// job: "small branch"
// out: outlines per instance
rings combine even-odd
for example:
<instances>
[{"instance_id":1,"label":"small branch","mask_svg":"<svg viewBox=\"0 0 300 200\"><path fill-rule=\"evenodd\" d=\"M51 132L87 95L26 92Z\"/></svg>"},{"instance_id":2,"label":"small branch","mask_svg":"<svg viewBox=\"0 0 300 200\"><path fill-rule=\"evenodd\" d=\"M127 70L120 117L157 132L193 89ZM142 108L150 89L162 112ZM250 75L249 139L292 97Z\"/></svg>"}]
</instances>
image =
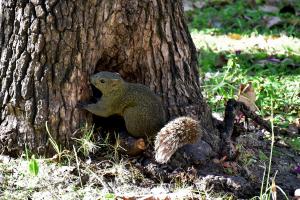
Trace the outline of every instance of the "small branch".
<instances>
[{"instance_id":1,"label":"small branch","mask_svg":"<svg viewBox=\"0 0 300 200\"><path fill-rule=\"evenodd\" d=\"M221 152L222 156L226 156L228 160L233 160L235 159L237 155L237 151L232 141L232 135L234 128L234 122L236 114L238 110L238 108L235 100L232 99L228 101L225 109L224 128L222 132L221 133L221 145L222 147Z\"/></svg>"},{"instance_id":2,"label":"small branch","mask_svg":"<svg viewBox=\"0 0 300 200\"><path fill-rule=\"evenodd\" d=\"M271 123L265 120L254 112L242 102L237 101L233 99L229 99L227 103L225 110L225 114L224 121L223 131L221 131L221 144L222 148L221 152L222 156L226 156L229 160L235 159L237 152L233 144L232 139L232 135L234 128L234 123L235 117L238 111L242 112L246 117L251 119L266 130L271 133L272 131ZM277 135L289 135L288 131L284 129L281 129L277 127L274 127L274 134Z\"/></svg>"},{"instance_id":3,"label":"small branch","mask_svg":"<svg viewBox=\"0 0 300 200\"><path fill-rule=\"evenodd\" d=\"M255 122L261 126L269 132L271 133L272 132L271 123L263 119L262 118L262 117L258 115L254 112L249 109L244 103L233 100L236 104L237 105L239 110L247 117L251 119ZM274 127L274 134L277 135L289 135L289 132L287 130L276 127Z\"/></svg>"},{"instance_id":4,"label":"small branch","mask_svg":"<svg viewBox=\"0 0 300 200\"><path fill-rule=\"evenodd\" d=\"M222 140L225 141L230 141L232 137L232 134L234 126L234 122L236 114L238 110L237 109L237 105L235 100L231 99L229 100L228 101L225 110L224 127L224 132L222 132L221 137Z\"/></svg>"}]
</instances>

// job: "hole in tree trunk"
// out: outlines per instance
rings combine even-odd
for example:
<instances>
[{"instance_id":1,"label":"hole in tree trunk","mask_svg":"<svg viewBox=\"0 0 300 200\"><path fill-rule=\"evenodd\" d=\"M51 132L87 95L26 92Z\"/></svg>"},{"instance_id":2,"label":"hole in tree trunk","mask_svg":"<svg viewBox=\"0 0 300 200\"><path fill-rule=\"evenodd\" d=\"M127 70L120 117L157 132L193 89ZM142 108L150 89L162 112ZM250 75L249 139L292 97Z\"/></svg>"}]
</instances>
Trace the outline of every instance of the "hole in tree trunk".
<instances>
[{"instance_id":1,"label":"hole in tree trunk","mask_svg":"<svg viewBox=\"0 0 300 200\"><path fill-rule=\"evenodd\" d=\"M122 62L118 62L116 58L112 58L108 56L102 56L102 58L97 61L96 65L94 74L95 73L102 71L117 72L121 75L122 78L128 82L136 83L138 82L142 83L142 80L138 81L138 78L137 73L139 72L133 72L126 68L128 70L123 70L122 64L123 64Z\"/></svg>"},{"instance_id":2,"label":"hole in tree trunk","mask_svg":"<svg viewBox=\"0 0 300 200\"><path fill-rule=\"evenodd\" d=\"M126 132L126 128L124 118L118 115L113 115L109 117L106 118L93 115L93 120L96 129L102 128L103 130L103 132L115 133Z\"/></svg>"}]
</instances>

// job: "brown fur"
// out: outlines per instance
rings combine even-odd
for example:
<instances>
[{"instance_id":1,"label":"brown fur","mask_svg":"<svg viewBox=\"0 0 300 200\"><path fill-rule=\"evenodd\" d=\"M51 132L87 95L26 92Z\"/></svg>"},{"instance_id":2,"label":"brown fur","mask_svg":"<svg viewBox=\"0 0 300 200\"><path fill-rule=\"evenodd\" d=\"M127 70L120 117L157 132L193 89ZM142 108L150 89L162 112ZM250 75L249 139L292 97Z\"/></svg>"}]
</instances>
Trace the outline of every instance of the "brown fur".
<instances>
[{"instance_id":1,"label":"brown fur","mask_svg":"<svg viewBox=\"0 0 300 200\"><path fill-rule=\"evenodd\" d=\"M157 162L162 163L166 163L176 151L179 148L186 144L195 143L199 137L203 136L202 135L199 122L189 117L180 117L171 121L162 128L158 133L156 137L155 144L155 158Z\"/></svg>"},{"instance_id":2,"label":"brown fur","mask_svg":"<svg viewBox=\"0 0 300 200\"><path fill-rule=\"evenodd\" d=\"M115 114L123 116L128 133L135 138L148 138L157 135L155 143L156 160L161 163L166 163L177 149L183 146L183 145L195 142L201 135L199 122L189 117L180 117L175 119L164 126L165 122L165 115L162 103L150 89L143 85L134 83L128 83L122 79L119 74L110 72L100 72L91 76L91 83L102 92L102 97L97 103L84 105L84 108L94 114L103 117L107 117ZM135 153L142 151L145 147L140 140L128 142L127 152L131 152L131 150Z\"/></svg>"}]
</instances>

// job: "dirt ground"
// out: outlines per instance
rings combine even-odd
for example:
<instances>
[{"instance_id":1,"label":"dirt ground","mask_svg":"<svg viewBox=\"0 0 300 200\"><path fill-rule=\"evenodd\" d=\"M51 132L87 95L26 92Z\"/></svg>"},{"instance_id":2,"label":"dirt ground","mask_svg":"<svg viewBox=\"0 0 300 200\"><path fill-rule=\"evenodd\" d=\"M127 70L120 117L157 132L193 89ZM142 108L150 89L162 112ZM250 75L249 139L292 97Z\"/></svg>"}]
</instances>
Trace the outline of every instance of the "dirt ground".
<instances>
[{"instance_id":1,"label":"dirt ground","mask_svg":"<svg viewBox=\"0 0 300 200\"><path fill-rule=\"evenodd\" d=\"M124 199L228 199L249 199L259 195L263 176L268 164L270 149L270 141L265 139L265 133L260 131L243 134L236 139L239 155L236 161L227 162L217 158L209 160L204 160L195 164L181 162L181 167L178 167L177 155L173 156L170 163L162 165L155 163L151 150L137 157L126 158L111 150L105 151L100 150L88 159L73 158L71 152L65 154L65 158L59 163L54 159L37 159L39 171L36 177L29 172L29 162L23 157L16 159L5 156L0 156L0 199L113 199L117 198ZM278 140L274 148L271 169L270 182L276 173L275 182L289 197L293 196L295 189L300 188L300 176L296 169L300 162L300 155ZM278 199L285 199L278 188L277 190Z\"/></svg>"}]
</instances>

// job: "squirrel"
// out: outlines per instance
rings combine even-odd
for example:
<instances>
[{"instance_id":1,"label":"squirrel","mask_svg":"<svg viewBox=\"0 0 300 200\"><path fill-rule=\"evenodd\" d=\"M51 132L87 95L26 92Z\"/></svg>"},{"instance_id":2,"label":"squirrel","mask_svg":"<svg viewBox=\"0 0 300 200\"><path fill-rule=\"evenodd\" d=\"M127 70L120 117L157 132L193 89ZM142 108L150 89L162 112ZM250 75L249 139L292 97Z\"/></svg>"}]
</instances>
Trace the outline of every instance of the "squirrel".
<instances>
[{"instance_id":1,"label":"squirrel","mask_svg":"<svg viewBox=\"0 0 300 200\"><path fill-rule=\"evenodd\" d=\"M155 158L158 163L166 163L177 149L186 144L194 143L202 135L199 122L189 117L179 117L166 124L165 112L161 101L149 88L144 85L135 83L130 83L123 80L121 76L117 73L102 71L91 76L90 81L102 94L101 98L95 103L82 105L82 108L96 115L103 117L107 117L118 114L124 118L126 128L129 134L130 135L136 138L155 138Z\"/></svg>"}]
</instances>

